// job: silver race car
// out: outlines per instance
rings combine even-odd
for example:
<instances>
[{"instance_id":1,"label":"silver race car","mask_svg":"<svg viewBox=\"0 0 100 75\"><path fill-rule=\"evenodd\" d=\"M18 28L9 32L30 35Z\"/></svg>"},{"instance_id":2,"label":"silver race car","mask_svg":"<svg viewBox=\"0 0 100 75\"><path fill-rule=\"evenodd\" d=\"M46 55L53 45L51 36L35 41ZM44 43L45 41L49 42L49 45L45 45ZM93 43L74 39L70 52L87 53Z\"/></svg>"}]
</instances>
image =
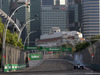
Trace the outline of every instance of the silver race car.
<instances>
[{"instance_id":1,"label":"silver race car","mask_svg":"<svg viewBox=\"0 0 100 75\"><path fill-rule=\"evenodd\" d=\"M79 64L75 64L77 65L74 65L74 69L84 69L83 65Z\"/></svg>"}]
</instances>

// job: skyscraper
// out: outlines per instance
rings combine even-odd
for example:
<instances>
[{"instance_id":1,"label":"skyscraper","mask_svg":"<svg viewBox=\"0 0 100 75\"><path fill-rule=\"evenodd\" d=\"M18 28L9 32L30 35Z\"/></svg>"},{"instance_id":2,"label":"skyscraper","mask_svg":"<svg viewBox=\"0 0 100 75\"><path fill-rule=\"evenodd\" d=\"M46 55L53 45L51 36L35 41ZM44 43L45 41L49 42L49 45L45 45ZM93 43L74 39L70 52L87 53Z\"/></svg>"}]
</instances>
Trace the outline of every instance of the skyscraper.
<instances>
[{"instance_id":1,"label":"skyscraper","mask_svg":"<svg viewBox=\"0 0 100 75\"><path fill-rule=\"evenodd\" d=\"M99 35L100 35L100 11L99 13L100 9L100 0L82 0L82 24L83 28L82 26L83 30L82 29L84 37L92 36Z\"/></svg>"},{"instance_id":2,"label":"skyscraper","mask_svg":"<svg viewBox=\"0 0 100 75\"><path fill-rule=\"evenodd\" d=\"M10 15L10 4L11 0L0 0L0 5L2 10L8 15ZM2 22L4 23L8 23L6 21L7 19L3 17L2 18ZM11 24L11 23L10 22L10 24Z\"/></svg>"},{"instance_id":3,"label":"skyscraper","mask_svg":"<svg viewBox=\"0 0 100 75\"><path fill-rule=\"evenodd\" d=\"M65 3L61 5L60 4L60 0L50 0L50 3L48 3L48 0L42 0L42 5L41 9L42 7L41 18L41 33L44 34L49 33L49 29L51 29L53 27L58 27L62 30L64 30L68 29L68 13L67 8L65 4ZM48 4L45 4L46 3Z\"/></svg>"},{"instance_id":4,"label":"skyscraper","mask_svg":"<svg viewBox=\"0 0 100 75\"><path fill-rule=\"evenodd\" d=\"M69 14L69 30L71 31L75 30L76 31L80 31L81 33L81 12L82 14L81 7L81 0L68 0L68 4Z\"/></svg>"},{"instance_id":5,"label":"skyscraper","mask_svg":"<svg viewBox=\"0 0 100 75\"><path fill-rule=\"evenodd\" d=\"M2 0L0 0L0 9L2 9Z\"/></svg>"},{"instance_id":6,"label":"skyscraper","mask_svg":"<svg viewBox=\"0 0 100 75\"><path fill-rule=\"evenodd\" d=\"M41 0L30 0L31 5L30 8L30 19L32 19L39 18L37 20L33 21L31 21L30 29L30 33L32 31L37 31L37 32L30 34L30 46L33 46L35 42L35 39L40 37L41 31L40 33L41 20Z\"/></svg>"},{"instance_id":7,"label":"skyscraper","mask_svg":"<svg viewBox=\"0 0 100 75\"><path fill-rule=\"evenodd\" d=\"M43 6L48 5L53 5L53 0L42 0L42 5L45 5Z\"/></svg>"},{"instance_id":8,"label":"skyscraper","mask_svg":"<svg viewBox=\"0 0 100 75\"><path fill-rule=\"evenodd\" d=\"M9 8L10 4L10 1L12 0L2 0L2 9L6 14L8 14L10 7ZM1 0L0 0L0 1L1 1Z\"/></svg>"},{"instance_id":9,"label":"skyscraper","mask_svg":"<svg viewBox=\"0 0 100 75\"><path fill-rule=\"evenodd\" d=\"M60 4L60 0L54 0L54 5L59 6Z\"/></svg>"},{"instance_id":10,"label":"skyscraper","mask_svg":"<svg viewBox=\"0 0 100 75\"><path fill-rule=\"evenodd\" d=\"M16 17L19 21L22 27L25 23L26 25L26 22L30 20L30 6L27 7L23 7L17 10L17 12L15 14L15 19ZM22 42L24 42L26 37L30 31L30 23L27 23L27 24L23 31L22 32L22 36L21 34L22 40ZM17 3L16 8L14 10L18 7L25 4L27 2L29 2L29 0L18 0ZM28 46L29 44L29 37L27 40Z\"/></svg>"}]
</instances>

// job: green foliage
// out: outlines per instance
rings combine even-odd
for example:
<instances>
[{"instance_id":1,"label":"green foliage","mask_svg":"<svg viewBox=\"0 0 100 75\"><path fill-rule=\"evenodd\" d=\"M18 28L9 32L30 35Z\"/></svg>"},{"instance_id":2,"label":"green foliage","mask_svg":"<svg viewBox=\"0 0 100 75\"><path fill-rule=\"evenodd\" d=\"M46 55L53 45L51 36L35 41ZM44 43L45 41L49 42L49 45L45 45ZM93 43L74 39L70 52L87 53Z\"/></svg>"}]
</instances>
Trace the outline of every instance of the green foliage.
<instances>
[{"instance_id":1,"label":"green foliage","mask_svg":"<svg viewBox=\"0 0 100 75\"><path fill-rule=\"evenodd\" d=\"M0 36L2 33L4 28L4 24L2 22L0 17Z\"/></svg>"},{"instance_id":2,"label":"green foliage","mask_svg":"<svg viewBox=\"0 0 100 75\"><path fill-rule=\"evenodd\" d=\"M21 48L23 48L22 39L19 40L19 43L18 40L18 34L16 33L13 34L12 32L11 34L9 30L7 30L6 37L6 43L17 47L17 46ZM3 33L4 25L1 20L1 17L0 20L0 50L2 45L2 41Z\"/></svg>"},{"instance_id":3,"label":"green foliage","mask_svg":"<svg viewBox=\"0 0 100 75\"><path fill-rule=\"evenodd\" d=\"M23 48L23 45L21 41L23 40L21 38L19 41L18 43L18 34L16 33L13 34L12 32L11 34L9 30L7 30L6 37L6 44L9 44L17 47L17 46L21 48ZM1 54L2 49L2 45L3 35L4 24L2 22L0 17L0 65L1 63L1 61L2 57L1 59L2 53ZM1 68L1 65L0 66Z\"/></svg>"},{"instance_id":4,"label":"green foliage","mask_svg":"<svg viewBox=\"0 0 100 75\"><path fill-rule=\"evenodd\" d=\"M76 52L86 48L90 45L89 42L83 42L76 44L75 49L76 47Z\"/></svg>"},{"instance_id":5,"label":"green foliage","mask_svg":"<svg viewBox=\"0 0 100 75\"><path fill-rule=\"evenodd\" d=\"M18 47L23 48L24 46L22 43L22 39L20 39L17 45Z\"/></svg>"},{"instance_id":6,"label":"green foliage","mask_svg":"<svg viewBox=\"0 0 100 75\"><path fill-rule=\"evenodd\" d=\"M0 19L0 51L1 53L2 41L3 33L4 25L1 21L1 17Z\"/></svg>"},{"instance_id":7,"label":"green foliage","mask_svg":"<svg viewBox=\"0 0 100 75\"><path fill-rule=\"evenodd\" d=\"M19 48L23 48L22 40L21 38L18 43L18 36L16 33L12 34L14 33L9 33L8 31L6 39L6 43L9 44L14 45L16 48L18 45Z\"/></svg>"},{"instance_id":8,"label":"green foliage","mask_svg":"<svg viewBox=\"0 0 100 75\"><path fill-rule=\"evenodd\" d=\"M68 44L63 44L62 47L64 47L68 48Z\"/></svg>"},{"instance_id":9,"label":"green foliage","mask_svg":"<svg viewBox=\"0 0 100 75\"><path fill-rule=\"evenodd\" d=\"M94 44L96 41L100 39L100 35L97 35L97 36L93 36L89 38L85 38L89 40L93 40L89 42L87 41L88 42L84 41L76 44L75 49L73 48L73 46L65 44L64 45L62 45L62 47L68 47L69 46L69 47L72 47L72 50L77 52L86 48L90 46L90 43L91 43L91 45ZM96 39L98 39L96 40ZM73 49L74 49L74 50Z\"/></svg>"},{"instance_id":10,"label":"green foliage","mask_svg":"<svg viewBox=\"0 0 100 75\"><path fill-rule=\"evenodd\" d=\"M89 42L84 42L86 41L76 44L76 48L75 46L76 50L76 52L84 49L88 47L88 45L89 47L91 42L91 45L95 43L97 40L94 39L99 39L100 37L100 36L97 36L93 37L87 39L89 40L93 40Z\"/></svg>"},{"instance_id":11,"label":"green foliage","mask_svg":"<svg viewBox=\"0 0 100 75\"><path fill-rule=\"evenodd\" d=\"M98 36L92 36L88 39L100 39L100 35L96 35Z\"/></svg>"}]
</instances>

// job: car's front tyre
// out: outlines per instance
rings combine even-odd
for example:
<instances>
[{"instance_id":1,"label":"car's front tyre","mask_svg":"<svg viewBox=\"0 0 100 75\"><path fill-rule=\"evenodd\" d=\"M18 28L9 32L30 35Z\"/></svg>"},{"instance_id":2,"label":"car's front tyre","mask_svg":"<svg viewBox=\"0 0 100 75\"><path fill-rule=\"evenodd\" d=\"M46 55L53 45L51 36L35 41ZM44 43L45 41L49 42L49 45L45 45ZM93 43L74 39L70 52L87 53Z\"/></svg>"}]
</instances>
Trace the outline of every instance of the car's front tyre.
<instances>
[{"instance_id":1,"label":"car's front tyre","mask_svg":"<svg viewBox=\"0 0 100 75\"><path fill-rule=\"evenodd\" d=\"M82 67L81 65L80 69L84 69L83 65Z\"/></svg>"}]
</instances>

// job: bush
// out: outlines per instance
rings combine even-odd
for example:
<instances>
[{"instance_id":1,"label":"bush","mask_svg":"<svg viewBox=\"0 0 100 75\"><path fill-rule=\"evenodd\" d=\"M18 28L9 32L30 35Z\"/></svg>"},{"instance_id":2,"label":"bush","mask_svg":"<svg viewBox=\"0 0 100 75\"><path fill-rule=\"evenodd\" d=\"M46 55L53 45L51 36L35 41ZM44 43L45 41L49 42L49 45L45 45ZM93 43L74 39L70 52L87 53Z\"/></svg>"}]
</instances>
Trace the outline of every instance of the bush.
<instances>
[{"instance_id":1,"label":"bush","mask_svg":"<svg viewBox=\"0 0 100 75\"><path fill-rule=\"evenodd\" d=\"M76 52L77 52L86 48L90 46L90 43L91 43L91 45L95 43L97 41L96 40L90 41L91 42L89 43L90 42L84 42L86 41L76 44L75 49L76 47Z\"/></svg>"}]
</instances>

